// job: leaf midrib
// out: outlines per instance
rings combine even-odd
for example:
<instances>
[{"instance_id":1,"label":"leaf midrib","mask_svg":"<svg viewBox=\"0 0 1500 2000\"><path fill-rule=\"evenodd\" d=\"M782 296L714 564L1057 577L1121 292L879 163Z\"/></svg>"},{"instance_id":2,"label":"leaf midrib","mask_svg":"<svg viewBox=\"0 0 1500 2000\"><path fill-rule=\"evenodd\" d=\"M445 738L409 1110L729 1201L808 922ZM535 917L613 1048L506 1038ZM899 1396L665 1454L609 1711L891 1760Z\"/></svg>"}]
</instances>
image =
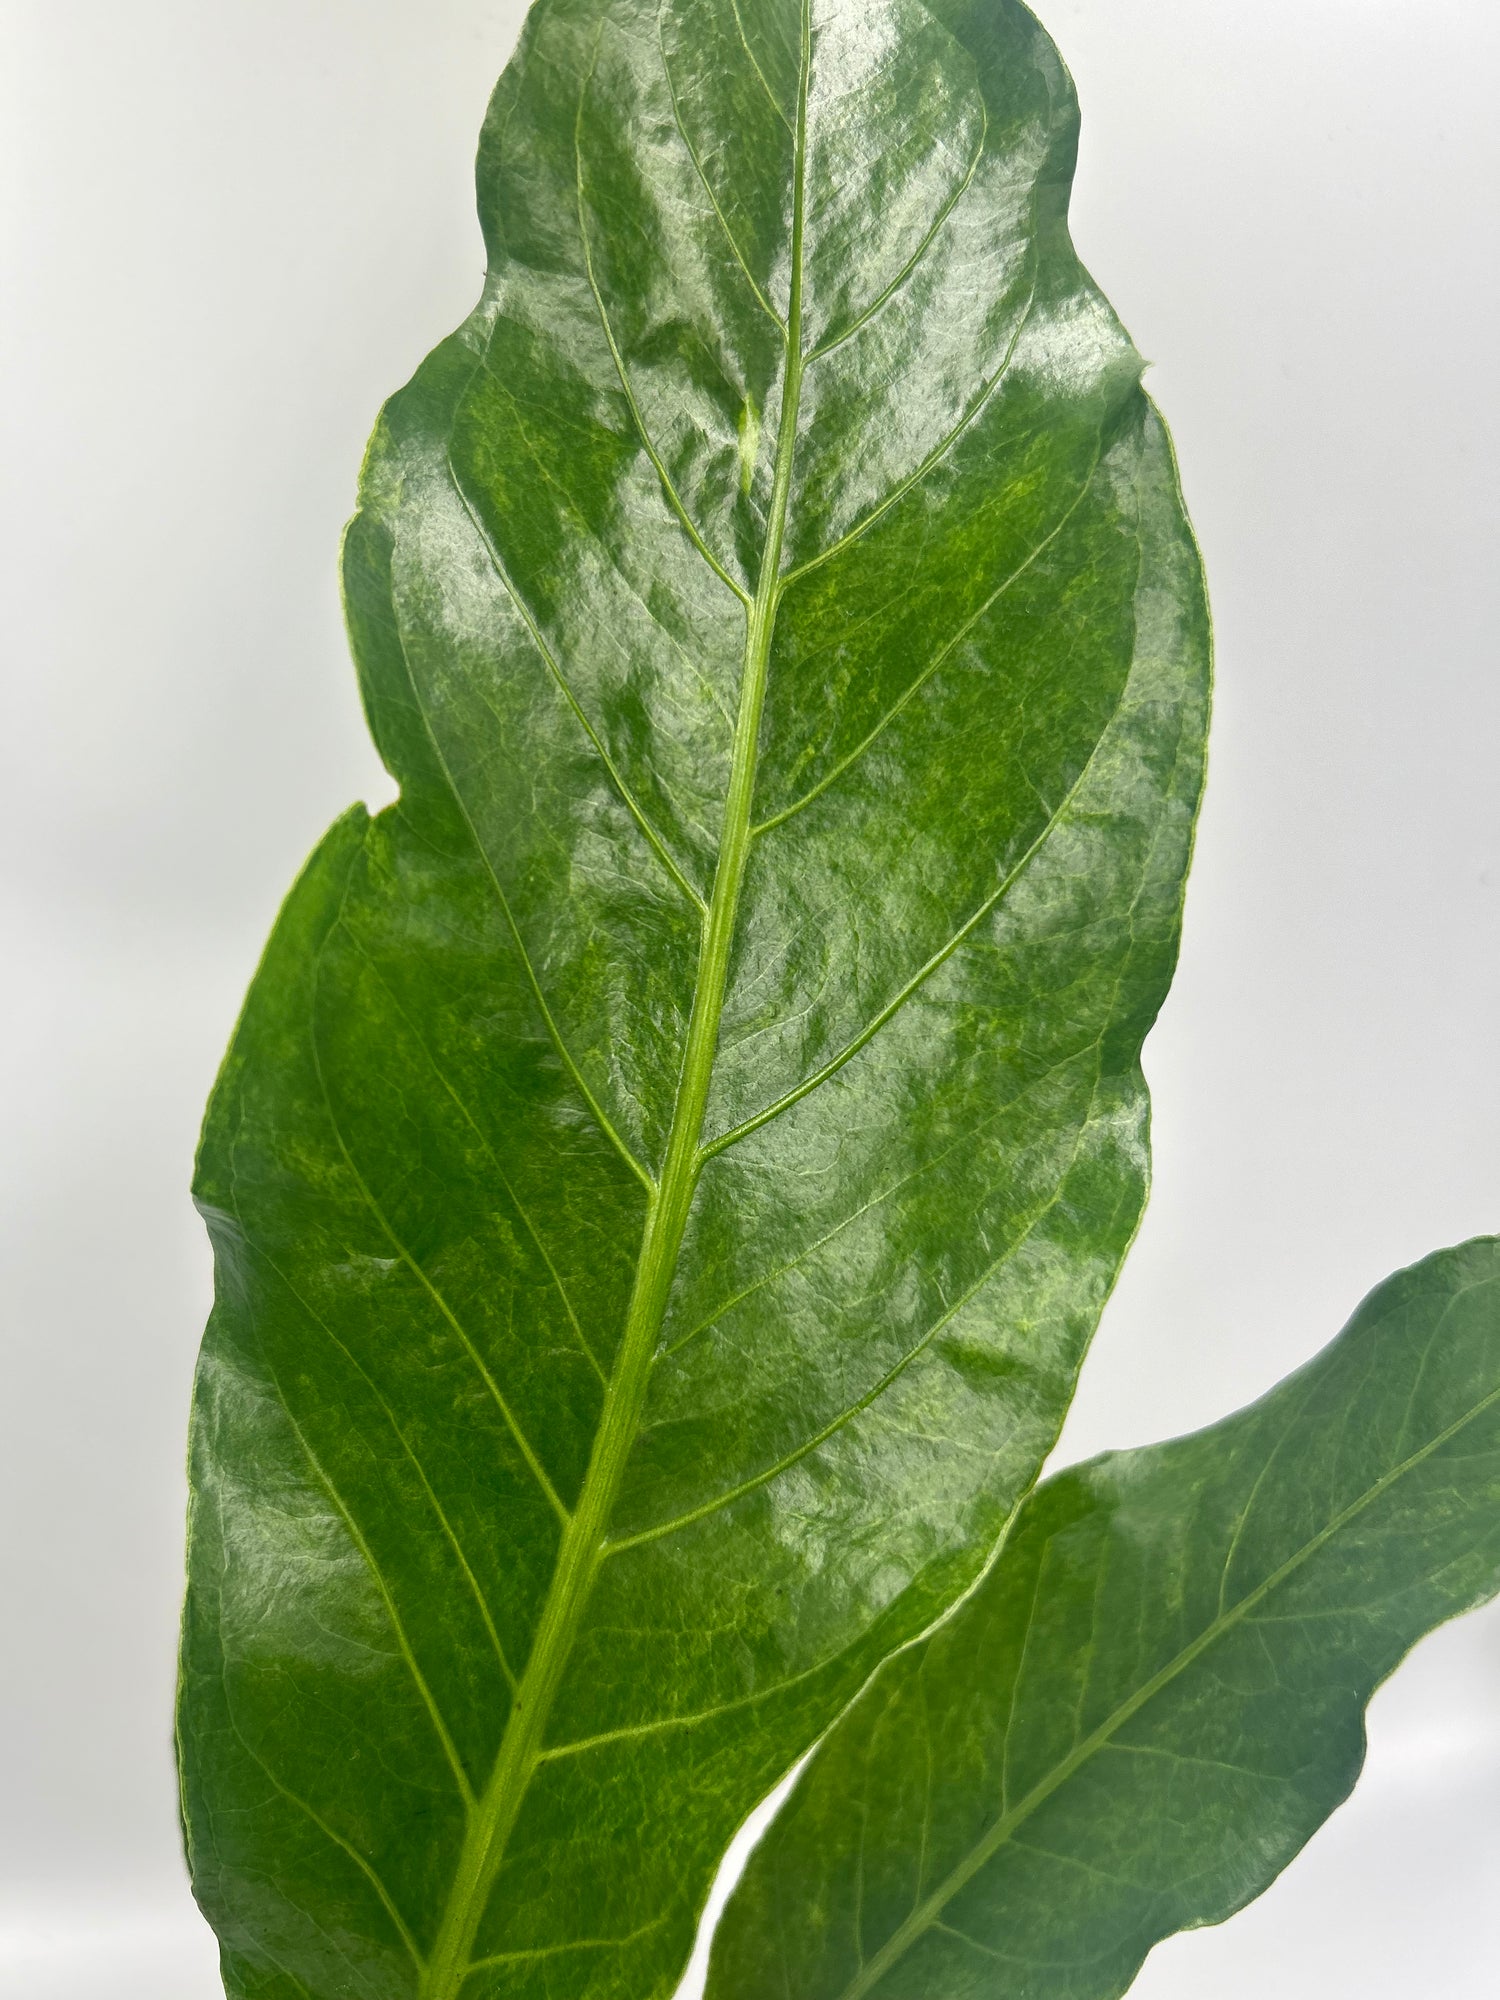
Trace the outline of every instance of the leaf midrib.
<instances>
[{"instance_id":1,"label":"leaf midrib","mask_svg":"<svg viewBox=\"0 0 1500 2000\"><path fill-rule=\"evenodd\" d=\"M490 1778L469 1817L452 1887L420 1988L421 2000L455 2000L473 1967L473 1944L508 1841L543 1748L542 1738L605 1548L605 1533L638 1425L652 1359L703 1157L700 1140L716 1048L739 898L751 836L751 810L770 643L783 584L780 568L804 365L801 342L807 105L811 47L810 0L802 0L798 101L794 144L787 358L766 537L753 603L747 619L739 704L718 859L703 934L687 1038L662 1173L648 1197L635 1285L588 1468L571 1518L563 1532L551 1585Z\"/></svg>"}]
</instances>

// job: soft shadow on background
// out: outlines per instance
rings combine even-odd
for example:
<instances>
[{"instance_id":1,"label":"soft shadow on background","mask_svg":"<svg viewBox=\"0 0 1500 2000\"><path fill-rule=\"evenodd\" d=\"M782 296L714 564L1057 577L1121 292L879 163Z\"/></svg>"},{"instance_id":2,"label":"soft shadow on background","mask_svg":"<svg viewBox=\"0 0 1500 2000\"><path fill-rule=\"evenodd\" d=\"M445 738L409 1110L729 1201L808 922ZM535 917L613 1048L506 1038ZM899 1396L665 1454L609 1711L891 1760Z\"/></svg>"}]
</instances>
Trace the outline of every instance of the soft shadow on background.
<instances>
[{"instance_id":1,"label":"soft shadow on background","mask_svg":"<svg viewBox=\"0 0 1500 2000\"><path fill-rule=\"evenodd\" d=\"M347 801L391 793L364 735L335 598L335 546L375 408L473 302L481 272L469 167L485 100L520 25L517 0L7 0L0 14L4 232L4 811L5 1355L0 1784L0 1993L36 2000L214 2000L215 1953L182 1885L169 1740L189 1372L210 1289L207 1248L185 1193L200 1107L274 910L308 847ZM1219 637L1219 708L1180 979L1147 1056L1156 1098L1157 1191L1060 1450L1066 1459L1195 1427L1246 1401L1329 1339L1370 1284L1429 1249L1500 1225L1500 881L1496 326L1500 187L1500 17L1488 0L1043 0L1085 105L1075 235L1153 366L1208 563ZM1500 1610L1437 1634L1375 1704L1366 1783L1270 1895L1232 1925L1163 1946L1133 1991L1142 2000L1493 1995L1500 1919Z\"/></svg>"}]
</instances>

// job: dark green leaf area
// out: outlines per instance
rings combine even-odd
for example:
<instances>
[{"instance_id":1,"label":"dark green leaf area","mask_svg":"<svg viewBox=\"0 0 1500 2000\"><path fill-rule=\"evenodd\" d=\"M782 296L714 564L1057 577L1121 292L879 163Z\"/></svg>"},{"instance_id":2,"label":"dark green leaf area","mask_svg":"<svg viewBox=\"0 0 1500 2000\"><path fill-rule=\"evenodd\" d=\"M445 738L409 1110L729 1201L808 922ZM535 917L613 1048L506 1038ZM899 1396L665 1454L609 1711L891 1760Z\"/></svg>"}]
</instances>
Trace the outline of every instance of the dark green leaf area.
<instances>
[{"instance_id":1,"label":"dark green leaf area","mask_svg":"<svg viewBox=\"0 0 1500 2000\"><path fill-rule=\"evenodd\" d=\"M1176 1930L1221 1921L1262 1891L1352 1789L1364 1757L1364 1705L1418 1637L1500 1589L1500 1241L1481 1239L1435 1256L1379 1286L1325 1353L1250 1408L1210 1429L1165 1445L1108 1455L1048 1481L1022 1510L993 1570L944 1627L888 1664L820 1749L748 1867L714 1941L709 2000L784 1994L795 2000L938 2000L1020 1995L1032 2000L1112 2000L1127 1990L1152 1944Z\"/></svg>"},{"instance_id":2,"label":"dark green leaf area","mask_svg":"<svg viewBox=\"0 0 1500 2000\"><path fill-rule=\"evenodd\" d=\"M892 1650L928 1626L973 1579L1050 1446L1145 1195L1147 1107L1138 1054L1171 975L1203 753L1209 649L1201 580L1164 430L1138 385L1139 359L1072 253L1064 221L1077 115L1056 53L1019 5L757 0L543 0L492 100L478 170L490 265L482 304L381 414L344 551L345 602L368 718L401 800L331 831L280 916L208 1114L196 1185L216 1242L218 1293L197 1392L180 1738L190 1858L235 1997L378 2000L665 1994L680 1973L714 1866L735 1826Z\"/></svg>"},{"instance_id":3,"label":"dark green leaf area","mask_svg":"<svg viewBox=\"0 0 1500 2000\"><path fill-rule=\"evenodd\" d=\"M965 1546L997 1533L1005 1515L993 1512L1069 1399L1082 1333L1065 1293L1101 1300L1144 1193L1145 1138L1134 1026L1155 1003L1175 942L1182 870L1201 768L1200 615L1188 547L1179 538L1161 429L1143 408L1140 425L1114 448L1150 571L1129 602L1137 663L1095 753L1034 853L980 897L975 913L878 1022L732 1141L711 1140L632 1462L621 1488L620 1525L639 1537L733 1501L725 1527L754 1524L748 1563L770 1518L779 1545L797 1549L809 1507L845 1549L877 1531L884 1551L938 1545L962 1519ZM1066 584L1052 592L1055 639L1068 619ZM954 1443L963 1438L992 1455L984 1472ZM873 1552L868 1586L878 1603L887 1573ZM955 729L954 767L968 749Z\"/></svg>"}]
</instances>

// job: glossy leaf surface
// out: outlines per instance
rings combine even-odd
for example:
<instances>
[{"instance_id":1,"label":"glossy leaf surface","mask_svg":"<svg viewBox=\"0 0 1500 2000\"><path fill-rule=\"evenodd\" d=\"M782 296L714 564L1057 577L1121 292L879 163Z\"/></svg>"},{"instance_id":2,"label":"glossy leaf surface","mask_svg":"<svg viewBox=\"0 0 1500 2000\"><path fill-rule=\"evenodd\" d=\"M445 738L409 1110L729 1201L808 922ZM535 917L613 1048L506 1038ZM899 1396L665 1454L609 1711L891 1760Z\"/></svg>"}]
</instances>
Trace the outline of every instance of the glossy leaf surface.
<instances>
[{"instance_id":1,"label":"glossy leaf surface","mask_svg":"<svg viewBox=\"0 0 1500 2000\"><path fill-rule=\"evenodd\" d=\"M481 306L384 411L346 546L346 604L370 722L402 797L374 822L356 810L326 837L281 916L209 1112L197 1187L218 1251L218 1303L199 1374L180 1737L191 1864L237 1997L394 2000L661 1993L674 1983L716 1860L736 1824L894 1646L924 1628L974 1576L1050 1444L1145 1193L1145 1104L1137 1053L1170 975L1202 755L1208 650L1199 569L1135 352L1075 258L1065 227L1076 109L1055 52L1023 8L990 0L543 0L493 100L478 165L490 270Z\"/></svg>"},{"instance_id":2,"label":"glossy leaf surface","mask_svg":"<svg viewBox=\"0 0 1500 2000\"><path fill-rule=\"evenodd\" d=\"M1352 1788L1364 1759L1364 1705L1418 1637L1500 1589L1500 1243L1482 1238L1397 1275L1372 1293L1338 1341L1254 1406L1207 1430L1157 1447L1108 1455L1048 1481L1024 1507L994 1569L939 1632L890 1661L816 1754L746 1871L715 1939L708 2000L858 2000L1111 1999L1127 1991L1151 1945L1175 1930L1221 1921L1265 1889Z\"/></svg>"}]
</instances>

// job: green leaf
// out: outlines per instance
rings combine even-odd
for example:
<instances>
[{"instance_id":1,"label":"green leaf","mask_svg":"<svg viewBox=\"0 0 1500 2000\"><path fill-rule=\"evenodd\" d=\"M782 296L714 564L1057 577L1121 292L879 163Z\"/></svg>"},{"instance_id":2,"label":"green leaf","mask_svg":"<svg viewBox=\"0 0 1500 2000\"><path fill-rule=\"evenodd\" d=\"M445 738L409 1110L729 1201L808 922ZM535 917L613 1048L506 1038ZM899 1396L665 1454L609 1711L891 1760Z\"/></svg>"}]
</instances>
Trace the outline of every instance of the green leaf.
<instances>
[{"instance_id":1,"label":"green leaf","mask_svg":"<svg viewBox=\"0 0 1500 2000\"><path fill-rule=\"evenodd\" d=\"M356 810L325 838L280 918L208 1115L197 1189L217 1246L218 1295L197 1389L180 1739L190 1859L234 1995L332 2000L667 1992L686 1956L716 1860L737 1823L897 1645L917 1635L973 1580L1049 1446L1145 1195L1146 1107L1137 1054L1170 977L1202 758L1208 641L1199 569L1138 357L1074 256L1065 225L1077 113L1056 53L1023 8L990 0L544 0L493 100L478 164L490 270L481 306L383 413L345 550L348 616L371 725L402 798L372 822Z\"/></svg>"},{"instance_id":2,"label":"green leaf","mask_svg":"<svg viewBox=\"0 0 1500 2000\"><path fill-rule=\"evenodd\" d=\"M1109 1454L1050 1480L1024 1505L992 1571L939 1631L889 1662L819 1749L750 1863L714 1941L708 1999L955 2000L1002 1993L1037 2000L1112 2000L1127 1990L1151 1946L1176 1930L1220 1922L1262 1892L1352 1789L1364 1759L1364 1705L1419 1637L1500 1590L1500 1238L1440 1252L1377 1288L1331 1347L1253 1406L1200 1433L1147 1449Z\"/></svg>"}]
</instances>

